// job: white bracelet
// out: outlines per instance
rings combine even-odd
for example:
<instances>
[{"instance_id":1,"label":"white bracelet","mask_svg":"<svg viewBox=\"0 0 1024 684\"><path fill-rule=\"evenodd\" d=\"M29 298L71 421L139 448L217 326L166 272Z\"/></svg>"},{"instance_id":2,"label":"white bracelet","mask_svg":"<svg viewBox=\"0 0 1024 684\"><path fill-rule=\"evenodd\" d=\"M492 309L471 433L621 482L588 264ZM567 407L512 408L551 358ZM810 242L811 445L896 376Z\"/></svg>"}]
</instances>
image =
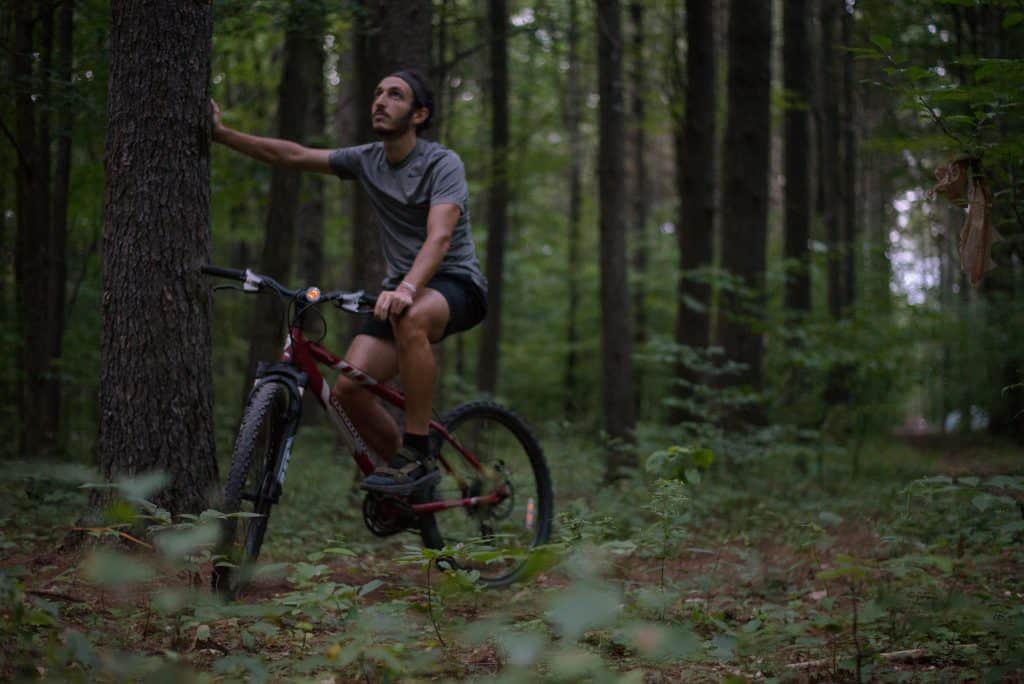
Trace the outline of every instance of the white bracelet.
<instances>
[{"instance_id":1,"label":"white bracelet","mask_svg":"<svg viewBox=\"0 0 1024 684\"><path fill-rule=\"evenodd\" d=\"M408 281L404 280L400 283L399 287L404 287L411 291L412 295L415 296L418 290L416 286Z\"/></svg>"}]
</instances>

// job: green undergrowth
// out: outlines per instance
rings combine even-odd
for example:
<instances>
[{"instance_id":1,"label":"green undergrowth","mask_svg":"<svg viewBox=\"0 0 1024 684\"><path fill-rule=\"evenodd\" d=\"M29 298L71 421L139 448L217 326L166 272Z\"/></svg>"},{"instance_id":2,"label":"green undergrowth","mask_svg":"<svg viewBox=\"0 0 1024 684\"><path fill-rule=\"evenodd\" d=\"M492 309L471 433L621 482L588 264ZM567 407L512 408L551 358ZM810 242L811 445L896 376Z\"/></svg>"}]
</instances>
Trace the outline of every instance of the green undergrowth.
<instances>
[{"instance_id":1,"label":"green undergrowth","mask_svg":"<svg viewBox=\"0 0 1024 684\"><path fill-rule=\"evenodd\" d=\"M283 503L272 512L265 564L251 592L232 604L222 604L207 591L212 541L220 513L172 519L144 504L160 478L121 482L107 523L90 529L75 551L60 546L86 505L92 476L79 470L9 466L2 480L0 563L0 677L28 681L501 681L505 682L796 681L1003 681L1024 675L1024 602L1021 593L1024 484L1020 451L1005 445L938 440L913 446L895 440L862 446L857 458L837 448L812 467L795 451L783 449L739 464L704 448L651 448L633 476L602 486L601 446L557 437L557 426L544 440L553 475L558 517L551 544L531 557L532 578L505 590L481 590L470 573L438 570L436 558L467 553L465 549L423 550L412 533L379 541L362 527L359 497L351 482L354 467L326 436L311 432L294 458Z\"/></svg>"}]
</instances>

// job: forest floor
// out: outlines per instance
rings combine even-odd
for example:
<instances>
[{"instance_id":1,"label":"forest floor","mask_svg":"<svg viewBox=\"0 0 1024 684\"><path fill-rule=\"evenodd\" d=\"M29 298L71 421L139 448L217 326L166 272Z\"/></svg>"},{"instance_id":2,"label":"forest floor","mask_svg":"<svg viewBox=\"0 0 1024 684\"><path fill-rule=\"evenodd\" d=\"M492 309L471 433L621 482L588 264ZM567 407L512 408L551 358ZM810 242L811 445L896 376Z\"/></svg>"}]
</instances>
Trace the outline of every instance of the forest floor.
<instances>
[{"instance_id":1,"label":"forest floor","mask_svg":"<svg viewBox=\"0 0 1024 684\"><path fill-rule=\"evenodd\" d=\"M737 472L713 470L698 484L660 490L638 478L601 491L576 464L560 462L549 447L559 513L548 565L529 581L501 590L480 590L456 573L439 573L411 534L378 541L362 528L357 508L339 510L338 502L354 502L349 475L325 481L326 456L307 455L307 465L289 473L291 491L301 491L274 512L266 549L267 572L230 606L210 596L208 561L169 562L140 538L68 549L62 544L86 502L84 491L37 475L12 474L0 481L0 637L0 677L6 679L192 681L592 681L625 682L728 681L1024 681L1023 454L1005 445L931 439L892 440L862 450L856 476L840 456L820 474L801 475L790 462L748 464Z\"/></svg>"}]
</instances>

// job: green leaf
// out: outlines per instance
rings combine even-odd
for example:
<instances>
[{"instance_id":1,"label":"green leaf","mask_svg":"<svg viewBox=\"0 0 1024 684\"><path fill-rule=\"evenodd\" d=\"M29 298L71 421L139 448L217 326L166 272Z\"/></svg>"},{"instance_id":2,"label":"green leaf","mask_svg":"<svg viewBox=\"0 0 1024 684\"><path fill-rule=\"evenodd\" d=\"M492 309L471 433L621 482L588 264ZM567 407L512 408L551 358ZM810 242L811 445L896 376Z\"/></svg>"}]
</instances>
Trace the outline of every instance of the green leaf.
<instances>
[{"instance_id":1,"label":"green leaf","mask_svg":"<svg viewBox=\"0 0 1024 684\"><path fill-rule=\"evenodd\" d=\"M102 550L97 550L86 559L84 565L85 576L91 581L97 584L109 587L120 587L135 584L146 581L152 578L154 574L152 568L143 563L125 555Z\"/></svg>"},{"instance_id":2,"label":"green leaf","mask_svg":"<svg viewBox=\"0 0 1024 684\"><path fill-rule=\"evenodd\" d=\"M829 528L836 527L843 522L843 518L837 514L829 511L821 511L819 514L819 519L824 527Z\"/></svg>"},{"instance_id":3,"label":"green leaf","mask_svg":"<svg viewBox=\"0 0 1024 684\"><path fill-rule=\"evenodd\" d=\"M1024 12L1010 12L1004 17L1001 28L1008 29L1024 22Z\"/></svg>"},{"instance_id":4,"label":"green leaf","mask_svg":"<svg viewBox=\"0 0 1024 684\"><path fill-rule=\"evenodd\" d=\"M497 645L505 655L507 664L515 666L529 666L536 662L549 639L543 634L528 632L515 632L507 631L500 634L497 639Z\"/></svg>"},{"instance_id":5,"label":"green leaf","mask_svg":"<svg viewBox=\"0 0 1024 684\"><path fill-rule=\"evenodd\" d=\"M363 597L372 592L384 584L380 579L374 579L360 587L358 594L359 597Z\"/></svg>"},{"instance_id":6,"label":"green leaf","mask_svg":"<svg viewBox=\"0 0 1024 684\"><path fill-rule=\"evenodd\" d=\"M892 47L892 40L886 36L878 34L875 34L870 37L870 42L875 45L884 52L888 53Z\"/></svg>"},{"instance_id":7,"label":"green leaf","mask_svg":"<svg viewBox=\"0 0 1024 684\"><path fill-rule=\"evenodd\" d=\"M122 496L127 499L137 501L146 500L163 489L170 480L170 475L161 471L152 471L130 478L118 479L117 486Z\"/></svg>"},{"instance_id":8,"label":"green leaf","mask_svg":"<svg viewBox=\"0 0 1024 684\"><path fill-rule=\"evenodd\" d=\"M179 559L203 547L212 546L220 536L220 527L214 523L209 523L190 528L170 530L158 534L154 541L156 547L164 557L171 559Z\"/></svg>"},{"instance_id":9,"label":"green leaf","mask_svg":"<svg viewBox=\"0 0 1024 684\"><path fill-rule=\"evenodd\" d=\"M712 655L720 660L727 661L732 660L737 642L736 638L727 634L717 634L711 639L712 651Z\"/></svg>"},{"instance_id":10,"label":"green leaf","mask_svg":"<svg viewBox=\"0 0 1024 684\"><path fill-rule=\"evenodd\" d=\"M607 584L585 582L572 585L565 591L561 592L552 603L548 616L557 627L559 632L570 642L576 641L588 630L608 625L618 616L621 605L621 595L618 589Z\"/></svg>"}]
</instances>

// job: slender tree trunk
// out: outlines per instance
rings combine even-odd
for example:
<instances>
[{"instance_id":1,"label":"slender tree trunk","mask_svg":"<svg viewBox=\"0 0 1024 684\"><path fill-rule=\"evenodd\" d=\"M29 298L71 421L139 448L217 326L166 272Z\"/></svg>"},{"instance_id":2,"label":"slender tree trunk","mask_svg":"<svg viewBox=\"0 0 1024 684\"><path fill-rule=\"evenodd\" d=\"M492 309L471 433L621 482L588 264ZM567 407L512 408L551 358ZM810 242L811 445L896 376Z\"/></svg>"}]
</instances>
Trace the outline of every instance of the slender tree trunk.
<instances>
[{"instance_id":1,"label":"slender tree trunk","mask_svg":"<svg viewBox=\"0 0 1024 684\"><path fill-rule=\"evenodd\" d=\"M297 220L298 246L298 274L302 282L322 285L323 271L324 223L324 177L319 174L305 174L302 183L302 191ZM326 139L326 97L323 77L313 77L311 85L305 128L307 144L315 147L326 148L329 144ZM323 74L324 62L324 49L318 49L311 56L312 75Z\"/></svg>"},{"instance_id":2,"label":"slender tree trunk","mask_svg":"<svg viewBox=\"0 0 1024 684\"><path fill-rule=\"evenodd\" d=\"M856 97L857 83L855 79L853 54L845 50L842 55L843 111L842 122L842 181L841 206L843 237L843 309L849 313L857 297L856 257L860 250L858 243L860 236L857 211L857 162ZM852 45L853 15L842 6L841 11L842 44L846 46Z\"/></svg>"},{"instance_id":3,"label":"slender tree trunk","mask_svg":"<svg viewBox=\"0 0 1024 684\"><path fill-rule=\"evenodd\" d=\"M728 110L724 155L724 185L722 265L747 291L743 293L729 292L723 298L725 310L720 321L720 341L728 358L744 365L745 369L726 382L759 390L762 380L763 339L758 324L764 314L764 298L768 197L768 177L770 166L770 109L771 3L734 0L730 3L729 26Z\"/></svg>"},{"instance_id":4,"label":"slender tree trunk","mask_svg":"<svg viewBox=\"0 0 1024 684\"><path fill-rule=\"evenodd\" d=\"M786 311L799 315L807 315L811 309L810 284L810 256L808 248L810 225L809 111L811 96L809 79L810 59L807 25L807 0L790 0L784 4L784 85L787 103L785 115L785 238L784 254L789 264L787 272L785 302Z\"/></svg>"},{"instance_id":5,"label":"slender tree trunk","mask_svg":"<svg viewBox=\"0 0 1024 684\"><path fill-rule=\"evenodd\" d=\"M56 81L59 85L55 107L57 115L57 151L53 182L53 195L52 222L49 250L51 257L48 292L50 300L48 307L49 321L47 327L50 335L49 356L54 362L59 363L62 357L67 275L67 255L68 211L70 187L71 147L73 125L72 70L74 0L62 0L59 8L57 41L58 57L55 73ZM50 397L50 414L55 417L55 426L62 427L61 415L62 395L60 380L54 382L55 390Z\"/></svg>"},{"instance_id":6,"label":"slender tree trunk","mask_svg":"<svg viewBox=\"0 0 1024 684\"><path fill-rule=\"evenodd\" d=\"M203 511L217 482L211 388L210 292L197 267L209 259L209 167L210 121L208 84L213 21L209 4L174 3L157 6L115 2L112 6L106 161L107 185L104 251L100 448L102 473L108 480L162 469L169 477L169 484L151 500L173 513Z\"/></svg>"},{"instance_id":7,"label":"slender tree trunk","mask_svg":"<svg viewBox=\"0 0 1024 684\"><path fill-rule=\"evenodd\" d=\"M634 345L642 350L647 342L647 327L646 286L648 255L647 223L652 194L649 183L646 156L646 124L645 101L647 94L647 68L645 56L644 2L633 0L629 5L632 28L632 111L631 132L633 159L633 178L631 204L631 218L634 319ZM643 373L637 368L636 377L636 400L638 414L643 415Z\"/></svg>"},{"instance_id":8,"label":"slender tree trunk","mask_svg":"<svg viewBox=\"0 0 1024 684\"><path fill-rule=\"evenodd\" d=\"M306 126L309 115L311 93L315 88L314 81L322 78L321 59L323 28L323 8L318 0L292 0L287 19L282 73L278 90L278 126L277 137L302 143L306 142ZM275 166L272 170L269 202L259 271L283 282L290 282L296 241L296 223L302 177L298 171ZM280 303L271 297L261 297L253 308L251 340L247 377L243 392L247 393L258 362L277 360L284 338Z\"/></svg>"},{"instance_id":9,"label":"slender tree trunk","mask_svg":"<svg viewBox=\"0 0 1024 684\"><path fill-rule=\"evenodd\" d=\"M597 0L596 7L597 49L600 99L599 118L598 175L600 201L600 297L602 312L602 401L605 430L610 437L623 443L632 443L635 408L633 384L632 345L630 302L627 278L627 246L624 228L627 224L625 189L623 185L625 125L622 74L622 50L621 9L618 0ZM632 456L626 450L613 448L609 453L605 479L614 479L622 475L623 469L632 465Z\"/></svg>"},{"instance_id":10,"label":"slender tree trunk","mask_svg":"<svg viewBox=\"0 0 1024 684\"><path fill-rule=\"evenodd\" d=\"M714 8L705 0L686 0L687 57L686 66L685 114L682 121L676 121L676 179L680 201L679 226L677 232L680 257L675 338L677 344L696 349L706 349L709 337L709 314L711 307L711 292L707 280L695 277L697 270L707 271L712 264L715 214L716 180L715 154L717 97L717 62L714 43L715 29ZM692 386L702 381L699 375L686 365L680 357L675 370L677 381L675 396L680 400L690 396ZM677 406L670 413L673 422L693 417Z\"/></svg>"},{"instance_id":11,"label":"slender tree trunk","mask_svg":"<svg viewBox=\"0 0 1024 684\"><path fill-rule=\"evenodd\" d=\"M821 88L819 125L819 186L818 209L825 227L827 251L828 309L833 318L839 318L842 314L843 300L842 265L841 186L842 170L840 164L840 117L835 30L839 0L820 0L820 47L818 56Z\"/></svg>"},{"instance_id":12,"label":"slender tree trunk","mask_svg":"<svg viewBox=\"0 0 1024 684\"><path fill-rule=\"evenodd\" d=\"M567 286L567 326L564 412L569 420L576 418L578 411L579 335L578 326L580 285L579 281L581 226L583 143L581 130L582 104L580 78L578 1L569 0L568 61L565 107L565 118L570 148L568 183Z\"/></svg>"},{"instance_id":13,"label":"slender tree trunk","mask_svg":"<svg viewBox=\"0 0 1024 684\"><path fill-rule=\"evenodd\" d=\"M491 162L488 204L488 230L486 264L486 274L488 282L488 314L484 324L478 363L478 387L482 392L493 394L497 387L500 347L505 247L507 234L509 125L508 116L508 98L507 9L505 0L490 0L488 5L490 22L491 114Z\"/></svg>"},{"instance_id":14,"label":"slender tree trunk","mask_svg":"<svg viewBox=\"0 0 1024 684\"><path fill-rule=\"evenodd\" d=\"M48 5L22 0L14 7L15 32L12 74L15 87L15 145L18 162L17 181L17 232L15 258L15 289L21 332L19 391L19 450L22 458L52 457L59 451L60 405L59 359L52 354L59 352L63 321L54 315L56 269L64 258L57 255L51 204L51 159L50 155L52 98L51 77L54 34L54 9Z\"/></svg>"}]
</instances>

